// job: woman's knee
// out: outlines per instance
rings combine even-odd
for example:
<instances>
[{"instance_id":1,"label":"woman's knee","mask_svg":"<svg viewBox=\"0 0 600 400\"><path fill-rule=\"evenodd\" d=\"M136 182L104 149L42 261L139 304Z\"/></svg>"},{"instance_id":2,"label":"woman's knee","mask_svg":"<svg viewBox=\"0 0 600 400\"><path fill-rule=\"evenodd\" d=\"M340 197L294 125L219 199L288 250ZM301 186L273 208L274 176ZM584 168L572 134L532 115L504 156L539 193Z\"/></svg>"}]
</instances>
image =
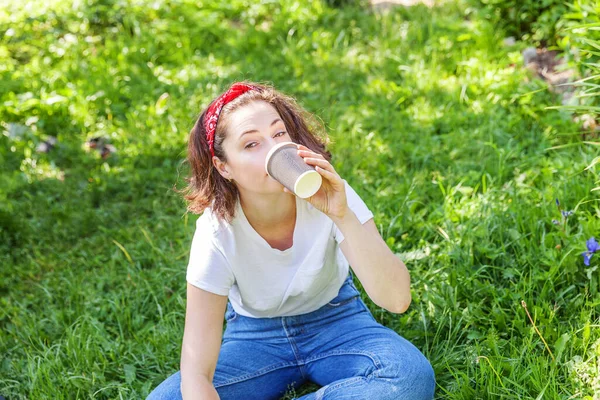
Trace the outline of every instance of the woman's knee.
<instances>
[{"instance_id":1,"label":"woman's knee","mask_svg":"<svg viewBox=\"0 0 600 400\"><path fill-rule=\"evenodd\" d=\"M181 387L181 380L180 371L179 371L169 377L156 387L148 396L146 400L182 400Z\"/></svg>"},{"instance_id":2,"label":"woman's knee","mask_svg":"<svg viewBox=\"0 0 600 400\"><path fill-rule=\"evenodd\" d=\"M417 382L419 382L417 392L423 397L415 397L415 398L429 399L433 399L436 384L435 379L435 374L431 364L428 359L424 356L422 356L419 362L415 363L414 369L412 375L413 379Z\"/></svg>"},{"instance_id":3,"label":"woman's knee","mask_svg":"<svg viewBox=\"0 0 600 400\"><path fill-rule=\"evenodd\" d=\"M386 380L393 385L393 391L402 398L408 398L418 400L429 400L433 399L435 388L435 373L430 363L425 356L419 353L419 356L412 357L408 362L390 362L377 373L378 377Z\"/></svg>"}]
</instances>

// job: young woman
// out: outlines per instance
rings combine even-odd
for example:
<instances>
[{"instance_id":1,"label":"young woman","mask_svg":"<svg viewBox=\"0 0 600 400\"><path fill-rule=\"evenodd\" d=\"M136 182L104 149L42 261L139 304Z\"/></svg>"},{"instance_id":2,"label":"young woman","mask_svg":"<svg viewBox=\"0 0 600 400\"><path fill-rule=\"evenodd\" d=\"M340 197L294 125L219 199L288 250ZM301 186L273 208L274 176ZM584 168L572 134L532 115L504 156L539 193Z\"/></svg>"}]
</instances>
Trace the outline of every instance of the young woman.
<instances>
[{"instance_id":1,"label":"young woman","mask_svg":"<svg viewBox=\"0 0 600 400\"><path fill-rule=\"evenodd\" d=\"M197 219L187 271L187 302L180 371L169 377L152 392L147 399L279 399L288 390L310 380L322 388L300 399L432 399L436 381L431 365L417 348L394 331L378 323L363 302L353 280L349 265L374 303L393 313L403 313L411 303L410 278L406 267L389 249L376 228L371 211L345 180L341 178L330 163L330 153L326 151L327 137L318 123L291 98L266 85L241 81L234 84L202 113L190 133L188 155L191 171L187 196L190 211L203 214ZM306 200L296 197L265 172L265 157L273 146L283 141L296 143L299 155L322 175L323 184L316 194ZM227 323L223 334L223 317Z\"/></svg>"}]
</instances>

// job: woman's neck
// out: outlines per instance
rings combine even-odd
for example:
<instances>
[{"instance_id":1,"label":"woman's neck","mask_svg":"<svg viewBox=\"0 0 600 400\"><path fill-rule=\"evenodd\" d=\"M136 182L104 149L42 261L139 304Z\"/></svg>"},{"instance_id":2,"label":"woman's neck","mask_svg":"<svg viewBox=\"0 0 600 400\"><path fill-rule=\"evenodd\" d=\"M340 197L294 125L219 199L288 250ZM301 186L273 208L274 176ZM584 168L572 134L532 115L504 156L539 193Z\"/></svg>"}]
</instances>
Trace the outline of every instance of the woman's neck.
<instances>
[{"instance_id":1,"label":"woman's neck","mask_svg":"<svg viewBox=\"0 0 600 400\"><path fill-rule=\"evenodd\" d=\"M263 229L267 230L276 229L295 223L296 215L296 200L294 195L286 193L281 194L257 196L253 198L240 194L240 204L249 223L256 229Z\"/></svg>"}]
</instances>

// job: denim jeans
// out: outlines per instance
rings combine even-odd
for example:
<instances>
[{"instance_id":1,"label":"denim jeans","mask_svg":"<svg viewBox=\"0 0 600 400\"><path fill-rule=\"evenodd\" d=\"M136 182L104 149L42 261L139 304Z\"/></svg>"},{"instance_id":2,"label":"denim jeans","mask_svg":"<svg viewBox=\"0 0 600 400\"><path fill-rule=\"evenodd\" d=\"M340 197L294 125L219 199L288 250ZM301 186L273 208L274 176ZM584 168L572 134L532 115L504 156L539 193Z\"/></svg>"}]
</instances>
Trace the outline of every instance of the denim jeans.
<instances>
[{"instance_id":1,"label":"denim jeans","mask_svg":"<svg viewBox=\"0 0 600 400\"><path fill-rule=\"evenodd\" d=\"M225 317L227 324L223 337L213 382L221 400L280 399L290 387L297 388L306 381L310 381L322 387L317 391L303 396L297 400L350 399L390 400L400 399L417 400L433 398L435 386L434 372L429 362L415 346L394 331L378 323L367 308L352 280L351 271L337 297L316 311L295 316L268 318L251 318L237 314L228 302ZM180 371L165 379L149 396L148 400L173 400L182 398L180 387L181 382Z\"/></svg>"}]
</instances>

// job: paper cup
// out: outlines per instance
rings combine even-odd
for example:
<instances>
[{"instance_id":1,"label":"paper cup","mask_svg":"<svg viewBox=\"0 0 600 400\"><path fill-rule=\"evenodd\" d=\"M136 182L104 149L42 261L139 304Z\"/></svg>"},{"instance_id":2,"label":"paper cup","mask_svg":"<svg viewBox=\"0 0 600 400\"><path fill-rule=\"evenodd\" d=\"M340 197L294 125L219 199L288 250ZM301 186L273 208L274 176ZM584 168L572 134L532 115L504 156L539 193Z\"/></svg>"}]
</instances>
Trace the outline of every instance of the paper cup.
<instances>
[{"instance_id":1,"label":"paper cup","mask_svg":"<svg viewBox=\"0 0 600 400\"><path fill-rule=\"evenodd\" d=\"M316 171L314 167L306 163L302 157L297 154L298 149L295 143L291 142L283 142L274 146L267 155L265 162L266 173L300 198L307 198L313 196L319 189L322 183L322 176Z\"/></svg>"}]
</instances>

